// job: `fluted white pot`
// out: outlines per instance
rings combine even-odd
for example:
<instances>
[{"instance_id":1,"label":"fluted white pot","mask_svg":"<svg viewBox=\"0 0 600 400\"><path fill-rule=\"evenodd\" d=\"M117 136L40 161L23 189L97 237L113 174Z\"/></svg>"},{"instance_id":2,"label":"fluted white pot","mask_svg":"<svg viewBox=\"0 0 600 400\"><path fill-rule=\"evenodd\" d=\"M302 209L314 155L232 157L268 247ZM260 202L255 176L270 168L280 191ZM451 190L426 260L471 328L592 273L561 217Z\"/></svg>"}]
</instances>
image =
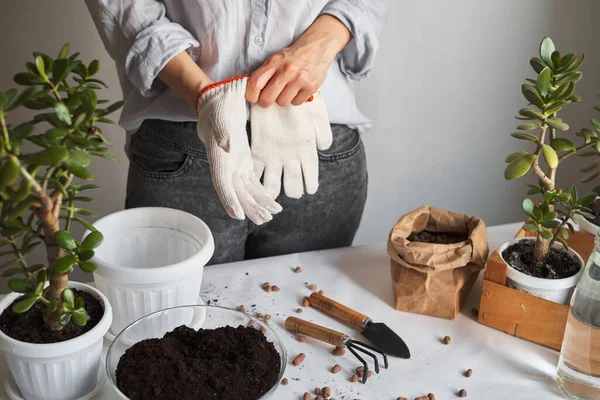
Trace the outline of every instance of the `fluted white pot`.
<instances>
[{"instance_id":1,"label":"fluted white pot","mask_svg":"<svg viewBox=\"0 0 600 400\"><path fill-rule=\"evenodd\" d=\"M214 250L213 237L207 225L200 219L186 212L169 208L148 207L129 209L111 214L97 221L94 225L104 236L104 241L95 251L94 260L98 267L94 274L95 284L108 298L114 309L114 317L110 332L115 336L131 323L151 313L173 307L198 304L204 266L212 257ZM173 328L189 321L174 321L167 321Z\"/></svg>"},{"instance_id":2,"label":"fluted white pot","mask_svg":"<svg viewBox=\"0 0 600 400\"><path fill-rule=\"evenodd\" d=\"M35 344L23 342L12 338L0 331L0 345L5 355L9 369L23 397L28 400L77 400L92 391L96 385L103 347L103 338L112 323L112 309L106 297L98 290L82 283L70 282L70 287L76 289L85 291L97 298L104 307L104 315L96 326L81 336L62 342L47 344ZM22 294L12 293L3 298L0 302L0 313L10 306Z\"/></svg>"}]
</instances>

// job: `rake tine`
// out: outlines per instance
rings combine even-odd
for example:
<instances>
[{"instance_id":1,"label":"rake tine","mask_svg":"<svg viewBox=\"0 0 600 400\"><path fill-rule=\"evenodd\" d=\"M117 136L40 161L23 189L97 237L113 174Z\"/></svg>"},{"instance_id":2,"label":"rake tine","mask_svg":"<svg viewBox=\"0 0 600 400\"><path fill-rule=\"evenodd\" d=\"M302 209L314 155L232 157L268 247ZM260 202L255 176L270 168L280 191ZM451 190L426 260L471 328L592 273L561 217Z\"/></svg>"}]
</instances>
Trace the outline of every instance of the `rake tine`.
<instances>
[{"instance_id":1,"label":"rake tine","mask_svg":"<svg viewBox=\"0 0 600 400\"><path fill-rule=\"evenodd\" d=\"M387 355L379 349L362 342L356 342L358 343L362 346L367 348L375 352L376 353L381 355L384 361L384 368L387 369L389 367Z\"/></svg>"},{"instance_id":2,"label":"rake tine","mask_svg":"<svg viewBox=\"0 0 600 400\"><path fill-rule=\"evenodd\" d=\"M364 359L354 350L352 341L349 341L346 345L346 346L351 353L362 363L364 368L362 382L363 384L366 383L368 375L368 365Z\"/></svg>"},{"instance_id":3,"label":"rake tine","mask_svg":"<svg viewBox=\"0 0 600 400\"><path fill-rule=\"evenodd\" d=\"M365 354L366 354L372 358L373 358L375 367L375 371L378 375L379 373L379 365L378 358L372 353L360 347L363 343L355 341L351 340L352 344L355 348L355 350L360 351Z\"/></svg>"}]
</instances>

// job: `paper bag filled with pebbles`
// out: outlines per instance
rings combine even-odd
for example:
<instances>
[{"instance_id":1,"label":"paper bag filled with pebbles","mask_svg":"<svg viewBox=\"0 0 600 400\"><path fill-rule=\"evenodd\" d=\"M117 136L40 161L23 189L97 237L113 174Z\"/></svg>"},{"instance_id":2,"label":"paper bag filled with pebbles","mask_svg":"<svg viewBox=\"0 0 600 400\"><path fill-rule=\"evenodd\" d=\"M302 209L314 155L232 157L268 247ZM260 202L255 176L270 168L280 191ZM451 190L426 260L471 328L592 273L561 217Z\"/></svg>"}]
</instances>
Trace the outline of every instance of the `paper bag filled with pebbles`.
<instances>
[{"instance_id":1,"label":"paper bag filled with pebbles","mask_svg":"<svg viewBox=\"0 0 600 400\"><path fill-rule=\"evenodd\" d=\"M486 226L480 218L438 209L430 206L423 206L402 216L391 231L388 242L388 252L391 258L391 268L396 310L454 319L459 312L488 257L488 246Z\"/></svg>"}]
</instances>

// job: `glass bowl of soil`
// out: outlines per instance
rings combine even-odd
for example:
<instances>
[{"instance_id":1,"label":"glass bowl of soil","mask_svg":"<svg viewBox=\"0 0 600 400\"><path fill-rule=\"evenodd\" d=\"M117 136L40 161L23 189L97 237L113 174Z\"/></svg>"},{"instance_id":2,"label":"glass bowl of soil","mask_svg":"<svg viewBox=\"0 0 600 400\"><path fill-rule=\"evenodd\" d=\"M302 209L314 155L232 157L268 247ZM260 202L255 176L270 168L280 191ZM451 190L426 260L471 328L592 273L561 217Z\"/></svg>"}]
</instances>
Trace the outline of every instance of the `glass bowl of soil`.
<instances>
[{"instance_id":1,"label":"glass bowl of soil","mask_svg":"<svg viewBox=\"0 0 600 400\"><path fill-rule=\"evenodd\" d=\"M191 305L171 308L153 313L138 320L127 327L115 339L107 352L106 365L109 379L116 398L134 400L142 399L181 400L193 399L214 400L271 400L283 376L287 362L285 347L275 331L261 320L240 311L216 306Z\"/></svg>"}]
</instances>

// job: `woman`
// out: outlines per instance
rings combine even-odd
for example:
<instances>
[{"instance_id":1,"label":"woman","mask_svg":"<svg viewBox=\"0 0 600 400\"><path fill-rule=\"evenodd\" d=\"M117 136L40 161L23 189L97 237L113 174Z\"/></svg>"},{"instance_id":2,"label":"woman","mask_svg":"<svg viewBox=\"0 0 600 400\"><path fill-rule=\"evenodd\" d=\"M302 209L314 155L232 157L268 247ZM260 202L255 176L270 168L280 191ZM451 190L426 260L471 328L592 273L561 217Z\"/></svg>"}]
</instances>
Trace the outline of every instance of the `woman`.
<instances>
[{"instance_id":1,"label":"woman","mask_svg":"<svg viewBox=\"0 0 600 400\"><path fill-rule=\"evenodd\" d=\"M127 151L130 160L126 207L159 206L181 209L196 215L207 223L214 235L216 248L211 264L297 252L351 245L360 222L366 200L367 186L366 160L360 134L368 129L369 122L356 107L351 81L365 77L371 69L378 46L377 38L385 19L385 0L199 0L193 1L153 0L85 0L106 48L116 64L126 104L119 123L128 132ZM333 141L318 140L323 128L315 127L312 141L321 151L314 150L315 172L297 162L292 168L280 165L274 174L268 173L266 164L277 158L283 163L305 136L324 115L328 115ZM246 121L245 98L252 107L252 128L261 133L260 138L249 131L252 155L250 159L246 133L238 133ZM245 171L255 169L259 177L264 168L263 186ZM308 194L303 197L302 174ZM282 173L284 193L279 194ZM326 114L319 108L324 100ZM318 175L318 188L312 183ZM231 78L246 74L250 77Z\"/></svg>"}]
</instances>

